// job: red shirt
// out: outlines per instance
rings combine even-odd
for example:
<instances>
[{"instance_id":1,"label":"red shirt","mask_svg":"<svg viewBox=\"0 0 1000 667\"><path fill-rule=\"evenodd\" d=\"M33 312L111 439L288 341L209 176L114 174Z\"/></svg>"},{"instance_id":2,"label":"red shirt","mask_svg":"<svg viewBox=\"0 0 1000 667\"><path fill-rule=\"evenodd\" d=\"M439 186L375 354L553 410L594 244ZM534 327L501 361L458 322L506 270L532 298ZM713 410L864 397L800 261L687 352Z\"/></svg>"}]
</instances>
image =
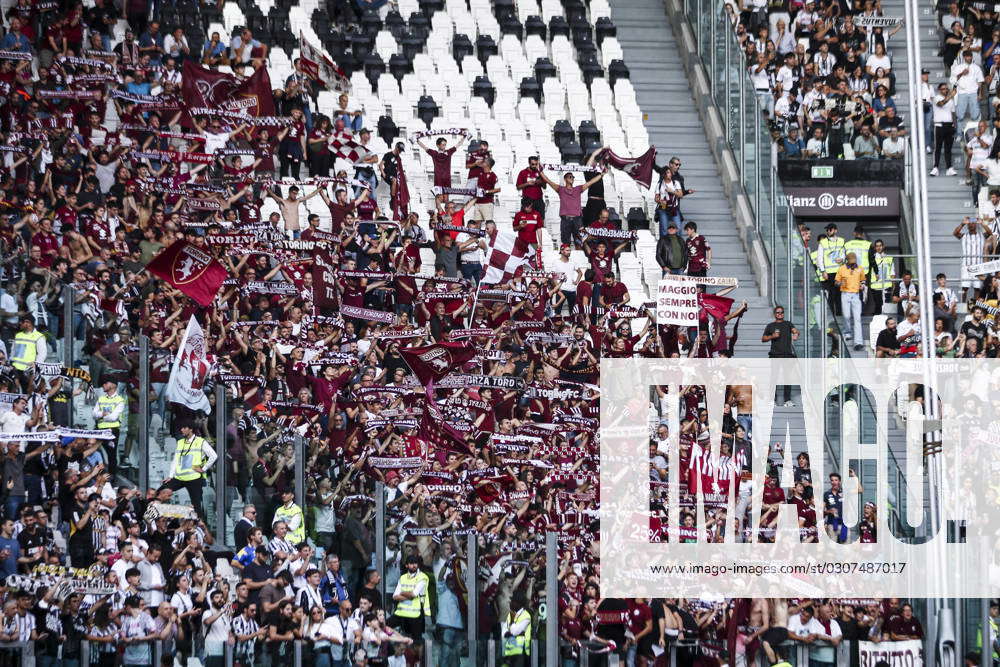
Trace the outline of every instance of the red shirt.
<instances>
[{"instance_id":1,"label":"red shirt","mask_svg":"<svg viewBox=\"0 0 1000 667\"><path fill-rule=\"evenodd\" d=\"M496 173L491 171L490 173L481 172L477 184L480 189L487 191L495 188L498 179ZM495 200L495 196L492 194L484 194L484 196L477 198L477 204L492 204Z\"/></svg>"},{"instance_id":2,"label":"red shirt","mask_svg":"<svg viewBox=\"0 0 1000 667\"><path fill-rule=\"evenodd\" d=\"M59 245L57 237L52 233L38 232L31 238L31 244L37 246L41 249L41 256L39 265L49 269L58 253Z\"/></svg>"},{"instance_id":3,"label":"red shirt","mask_svg":"<svg viewBox=\"0 0 1000 667\"><path fill-rule=\"evenodd\" d=\"M638 635L645 627L647 622L652 621L652 611L647 603L638 604L631 600L629 601L628 620L629 628L634 635Z\"/></svg>"},{"instance_id":4,"label":"red shirt","mask_svg":"<svg viewBox=\"0 0 1000 667\"><path fill-rule=\"evenodd\" d=\"M431 157L433 163L434 179L434 186L439 187L452 187L451 166L452 156L456 150L454 146L444 151L440 151L433 149L426 151Z\"/></svg>"},{"instance_id":5,"label":"red shirt","mask_svg":"<svg viewBox=\"0 0 1000 667\"><path fill-rule=\"evenodd\" d=\"M604 273L611 270L612 258L610 255L599 256L595 253L590 255L590 264L595 273L594 282L599 284L603 279Z\"/></svg>"},{"instance_id":6,"label":"red shirt","mask_svg":"<svg viewBox=\"0 0 1000 667\"><path fill-rule=\"evenodd\" d=\"M541 175L539 171L526 168L520 171L516 180L516 185L519 187L530 181L540 179ZM542 186L536 185L531 185L521 190L522 196L531 199L542 199Z\"/></svg>"},{"instance_id":7,"label":"red shirt","mask_svg":"<svg viewBox=\"0 0 1000 667\"><path fill-rule=\"evenodd\" d=\"M513 218L513 228L518 231L519 238L525 242L531 244L537 244L537 230L542 226L543 222L540 214L536 211L526 212L522 210L517 212Z\"/></svg>"},{"instance_id":8,"label":"red shirt","mask_svg":"<svg viewBox=\"0 0 1000 667\"><path fill-rule=\"evenodd\" d=\"M610 286L603 284L600 294L601 296L607 304L619 304L624 301L624 297L628 292L626 287L621 281L616 281Z\"/></svg>"}]
</instances>

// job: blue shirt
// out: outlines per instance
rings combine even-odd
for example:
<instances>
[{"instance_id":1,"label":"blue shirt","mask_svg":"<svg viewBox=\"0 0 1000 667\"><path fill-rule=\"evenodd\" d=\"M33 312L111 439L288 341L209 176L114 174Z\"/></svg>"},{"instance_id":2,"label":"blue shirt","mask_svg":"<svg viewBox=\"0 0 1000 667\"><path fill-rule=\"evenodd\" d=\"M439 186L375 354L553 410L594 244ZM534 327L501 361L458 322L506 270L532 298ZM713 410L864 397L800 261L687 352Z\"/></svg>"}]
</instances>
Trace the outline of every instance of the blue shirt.
<instances>
[{"instance_id":1,"label":"blue shirt","mask_svg":"<svg viewBox=\"0 0 1000 667\"><path fill-rule=\"evenodd\" d=\"M792 140L786 137L783 141L786 157L799 157L805 148L805 143L801 137L795 140Z\"/></svg>"},{"instance_id":2,"label":"blue shirt","mask_svg":"<svg viewBox=\"0 0 1000 667\"><path fill-rule=\"evenodd\" d=\"M9 539L0 537L0 552L4 549L9 549L10 555L5 559L0 562L0 578L5 579L8 575L16 574L18 570L17 565L17 560L20 555L20 546L18 541L14 539Z\"/></svg>"},{"instance_id":3,"label":"blue shirt","mask_svg":"<svg viewBox=\"0 0 1000 667\"><path fill-rule=\"evenodd\" d=\"M30 42L26 36L20 33L14 33L8 32L0 41L0 49L6 50L26 52L30 53L32 51Z\"/></svg>"},{"instance_id":4,"label":"blue shirt","mask_svg":"<svg viewBox=\"0 0 1000 667\"><path fill-rule=\"evenodd\" d=\"M448 586L446 581L441 577L436 578L437 600L437 610L436 625L458 629L463 629L464 625L461 610L457 596Z\"/></svg>"},{"instance_id":5,"label":"blue shirt","mask_svg":"<svg viewBox=\"0 0 1000 667\"><path fill-rule=\"evenodd\" d=\"M251 564L254 560L256 551L254 547L248 545L238 551L234 559L235 560L245 567Z\"/></svg>"}]
</instances>

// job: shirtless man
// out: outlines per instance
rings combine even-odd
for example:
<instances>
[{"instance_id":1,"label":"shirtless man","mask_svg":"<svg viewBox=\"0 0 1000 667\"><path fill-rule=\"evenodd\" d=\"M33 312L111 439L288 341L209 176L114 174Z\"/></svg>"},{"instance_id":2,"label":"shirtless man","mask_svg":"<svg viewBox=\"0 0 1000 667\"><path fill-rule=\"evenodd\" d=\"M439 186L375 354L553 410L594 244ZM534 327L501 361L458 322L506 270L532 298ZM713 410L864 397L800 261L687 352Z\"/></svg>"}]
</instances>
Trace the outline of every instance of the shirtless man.
<instances>
[{"instance_id":1,"label":"shirtless man","mask_svg":"<svg viewBox=\"0 0 1000 667\"><path fill-rule=\"evenodd\" d=\"M269 191L267 195L276 201L279 205L284 223L284 228L286 232L292 232L294 237L298 239L300 228L301 230L299 215L299 205L321 192L321 188L318 188L305 197L299 198L299 188L296 186L290 186L287 198L282 197L278 194Z\"/></svg>"},{"instance_id":2,"label":"shirtless man","mask_svg":"<svg viewBox=\"0 0 1000 667\"><path fill-rule=\"evenodd\" d=\"M789 609L785 598L773 598L766 601L768 605L769 626L761 637L761 644L771 665L779 661L774 649L788 639L788 632L787 628Z\"/></svg>"}]
</instances>

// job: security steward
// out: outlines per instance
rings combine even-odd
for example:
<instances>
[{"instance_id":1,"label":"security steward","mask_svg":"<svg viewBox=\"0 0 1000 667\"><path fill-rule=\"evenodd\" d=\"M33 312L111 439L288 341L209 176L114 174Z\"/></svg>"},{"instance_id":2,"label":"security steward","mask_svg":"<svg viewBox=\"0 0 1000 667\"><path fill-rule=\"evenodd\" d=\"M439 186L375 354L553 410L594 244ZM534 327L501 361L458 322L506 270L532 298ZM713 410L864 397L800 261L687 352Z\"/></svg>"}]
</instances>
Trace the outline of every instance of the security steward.
<instances>
[{"instance_id":1,"label":"security steward","mask_svg":"<svg viewBox=\"0 0 1000 667\"><path fill-rule=\"evenodd\" d=\"M93 415L98 429L109 429L112 435L111 439L102 441L106 451L108 470L112 480L115 479L118 462L117 448L123 415L128 402L117 390L117 382L111 378L104 378L102 384L104 393L99 396L93 409Z\"/></svg>"},{"instance_id":2,"label":"security steward","mask_svg":"<svg viewBox=\"0 0 1000 667\"><path fill-rule=\"evenodd\" d=\"M527 602L523 592L517 592L512 598L509 612L501 625L501 630L503 645L503 665L510 667L527 667L530 657L532 621L531 614L526 610Z\"/></svg>"},{"instance_id":3,"label":"security steward","mask_svg":"<svg viewBox=\"0 0 1000 667\"><path fill-rule=\"evenodd\" d=\"M32 371L35 363L45 363L48 351L45 335L36 329L33 318L29 316L21 316L20 321L20 331L15 335L10 356L11 364L15 370L23 392L30 393L34 390L34 374L28 371Z\"/></svg>"},{"instance_id":4,"label":"security steward","mask_svg":"<svg viewBox=\"0 0 1000 667\"><path fill-rule=\"evenodd\" d=\"M205 476L217 459L216 452L206 439L195 434L191 423L185 423L178 428L182 436L177 442L174 456L168 476L160 488L168 488L174 491L187 489L192 505L200 518L205 519L202 504L202 490Z\"/></svg>"},{"instance_id":5,"label":"security steward","mask_svg":"<svg viewBox=\"0 0 1000 667\"><path fill-rule=\"evenodd\" d=\"M420 557L411 554L406 560L406 572L401 575L392 597L396 604L395 610L389 620L390 625L397 628L406 635L414 639L414 646L419 658L422 657L422 638L425 628L425 619L431 615L431 609L428 594L429 576L420 570Z\"/></svg>"}]
</instances>

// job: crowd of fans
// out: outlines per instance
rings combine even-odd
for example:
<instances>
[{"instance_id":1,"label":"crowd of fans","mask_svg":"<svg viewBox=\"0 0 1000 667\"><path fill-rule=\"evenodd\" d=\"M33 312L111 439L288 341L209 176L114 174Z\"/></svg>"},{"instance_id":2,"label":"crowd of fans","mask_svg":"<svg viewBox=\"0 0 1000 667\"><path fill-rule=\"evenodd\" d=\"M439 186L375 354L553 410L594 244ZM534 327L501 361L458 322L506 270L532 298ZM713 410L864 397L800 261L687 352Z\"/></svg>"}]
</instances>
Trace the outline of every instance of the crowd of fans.
<instances>
[{"instance_id":1,"label":"crowd of fans","mask_svg":"<svg viewBox=\"0 0 1000 667\"><path fill-rule=\"evenodd\" d=\"M123 41L112 40L117 9L100 0L92 8L16 4L0 47L4 153L0 218L0 438L2 446L0 549L0 665L150 665L157 654L167 663L223 665L229 650L238 666L288 664L297 644L316 665L415 665L432 637L435 665L456 666L466 648L466 567L480 572L479 638L495 637L505 664L526 664L532 640L544 632L543 613L558 614L564 665L576 665L582 648L651 665L659 648L685 641L678 664L720 664L736 601L602 598L597 553L598 360L603 356L729 356L737 339L726 331L745 310L719 294L696 327L633 327L633 320L650 320L644 295L628 293L615 268L630 239L604 205L600 166L591 161L579 186L531 160L516 179L523 206L512 220L493 219L493 196L498 188L487 142L473 141L460 161L453 138L439 138L432 150L436 187L448 189L456 172L473 194L442 193L429 216L406 210L402 142L380 157L367 148L371 133L346 94L329 110L315 103L316 84L298 71L274 93L277 129L218 115L187 117L176 104L181 62L193 59L246 76L266 64L268 49L244 29L227 44L214 34L200 56L190 52L183 28L166 35L134 13ZM835 33L808 5L793 16L772 12L784 62L775 91L810 97L798 122L809 131L841 122L850 134L894 127L889 110L862 119L813 102L867 74L847 66L873 50L876 100L892 94L892 74L879 29L869 38L850 26L834 51L821 38ZM809 642L820 664L840 638L896 639L923 633L900 601L754 600L739 655L780 660L786 640ZM705 276L711 269L711 246L679 209L686 190L675 158L657 182L662 234L656 252L665 273ZM144 268L179 240L210 254L229 276L208 307ZM198 380L206 408L194 409L167 394L171 370L192 316L203 328L209 364ZM408 349L465 340L475 353L460 365L461 383L427 393L405 357ZM530 248L531 266L483 286L492 240L511 229ZM543 208L558 201L563 222L557 258L541 266ZM545 601L544 535L558 532L560 599ZM374 508L377 481L385 487L388 514L383 571L376 570ZM817 59L807 63L785 31L815 39ZM700 437L697 397L683 427L692 449ZM217 525L208 496L240 517L230 527ZM751 428L738 418L731 432L735 462ZM137 454L158 448L170 466L158 472ZM761 34L760 12L746 10L739 29ZM333 143L347 136L358 145L347 165ZM481 562L464 562L468 534L477 535ZM302 215L305 200L322 198L330 213ZM227 489L207 488L217 465L226 467ZM295 457L304 462L305 488L295 488ZM138 465L151 471L149 488L138 488ZM431 408L451 430L427 426ZM142 419L155 442L138 446ZM224 433L216 430L216 410L226 409ZM226 386L226 406L215 404L218 383ZM148 338L148 356L139 357L139 336ZM138 370L148 364L148 397ZM205 155L211 160L187 162L177 155ZM279 207L264 217L265 200Z\"/></svg>"}]
</instances>

